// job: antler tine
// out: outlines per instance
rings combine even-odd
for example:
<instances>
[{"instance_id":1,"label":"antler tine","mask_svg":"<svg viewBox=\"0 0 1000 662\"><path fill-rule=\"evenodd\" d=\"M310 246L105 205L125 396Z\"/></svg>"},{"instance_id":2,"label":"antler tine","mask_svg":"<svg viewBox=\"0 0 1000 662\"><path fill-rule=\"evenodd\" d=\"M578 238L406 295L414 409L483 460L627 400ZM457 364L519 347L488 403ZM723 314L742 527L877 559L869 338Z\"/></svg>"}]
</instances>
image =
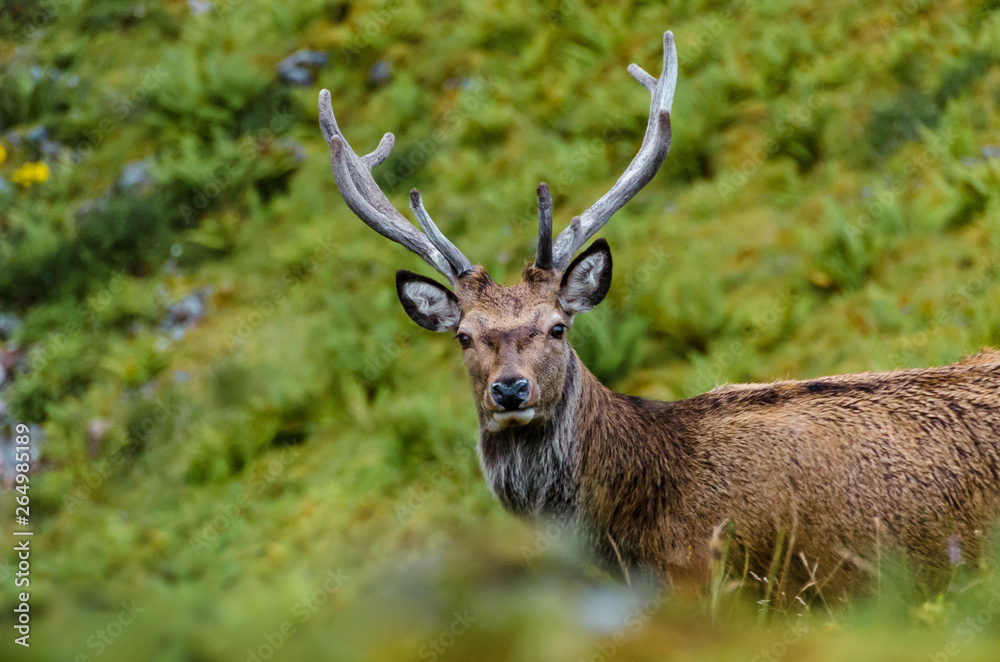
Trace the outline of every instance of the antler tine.
<instances>
[{"instance_id":1,"label":"antler tine","mask_svg":"<svg viewBox=\"0 0 1000 662\"><path fill-rule=\"evenodd\" d=\"M331 166L336 184L351 211L370 227L383 236L402 245L419 256L454 283L460 273L455 266L454 255L449 256L418 230L391 204L375 182L370 171L387 158L394 144L394 135L386 132L375 151L363 156L357 155L340 130L333 112L330 92L324 88L319 95L319 121L321 130L331 150ZM463 259L462 267L472 264L434 227L434 231Z\"/></svg>"},{"instance_id":2,"label":"antler tine","mask_svg":"<svg viewBox=\"0 0 1000 662\"><path fill-rule=\"evenodd\" d=\"M535 263L536 267L542 269L552 269L553 232L552 227L553 214L552 209L552 201L549 189L546 183L540 183L537 188L538 204L539 228L538 240Z\"/></svg>"},{"instance_id":3,"label":"antler tine","mask_svg":"<svg viewBox=\"0 0 1000 662\"><path fill-rule=\"evenodd\" d=\"M658 80L634 63L627 69L651 94L650 113L642 145L626 170L608 192L582 214L555 239L553 265L561 271L567 267L574 254L620 209L644 186L653 178L669 152L671 137L670 117L678 73L676 49L672 32L668 31L663 36L663 70Z\"/></svg>"},{"instance_id":4,"label":"antler tine","mask_svg":"<svg viewBox=\"0 0 1000 662\"><path fill-rule=\"evenodd\" d=\"M456 276L461 276L473 270L474 266L458 249L437 227L423 206L421 196L417 189L413 188L410 192L410 206L426 236L430 241L444 256L450 264Z\"/></svg>"}]
</instances>

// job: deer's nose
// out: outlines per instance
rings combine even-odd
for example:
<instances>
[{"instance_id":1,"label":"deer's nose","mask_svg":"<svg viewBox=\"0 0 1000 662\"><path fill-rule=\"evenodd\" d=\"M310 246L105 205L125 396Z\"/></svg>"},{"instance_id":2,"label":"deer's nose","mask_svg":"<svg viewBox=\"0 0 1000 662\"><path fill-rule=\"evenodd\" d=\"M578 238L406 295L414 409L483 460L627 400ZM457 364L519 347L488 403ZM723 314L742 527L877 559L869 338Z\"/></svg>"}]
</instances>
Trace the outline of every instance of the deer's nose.
<instances>
[{"instance_id":1,"label":"deer's nose","mask_svg":"<svg viewBox=\"0 0 1000 662\"><path fill-rule=\"evenodd\" d=\"M527 379L521 378L500 379L491 385L490 390L493 401L505 411L509 411L519 409L530 396L530 383Z\"/></svg>"}]
</instances>

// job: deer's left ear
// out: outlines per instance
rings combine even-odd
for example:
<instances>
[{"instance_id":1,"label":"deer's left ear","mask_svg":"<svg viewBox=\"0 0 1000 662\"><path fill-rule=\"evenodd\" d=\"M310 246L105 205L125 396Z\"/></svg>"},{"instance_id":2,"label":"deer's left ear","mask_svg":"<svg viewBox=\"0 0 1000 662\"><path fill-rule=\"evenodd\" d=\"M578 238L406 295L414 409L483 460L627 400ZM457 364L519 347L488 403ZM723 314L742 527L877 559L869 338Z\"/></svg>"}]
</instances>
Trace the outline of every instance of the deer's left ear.
<instances>
[{"instance_id":1,"label":"deer's left ear","mask_svg":"<svg viewBox=\"0 0 1000 662\"><path fill-rule=\"evenodd\" d=\"M398 270L396 276L397 295L405 311L412 320L422 327L434 331L444 332L455 331L458 327L461 320L461 308L457 297L443 285L431 279L406 270Z\"/></svg>"},{"instance_id":2,"label":"deer's left ear","mask_svg":"<svg viewBox=\"0 0 1000 662\"><path fill-rule=\"evenodd\" d=\"M588 312L603 300L610 288L612 273L612 258L608 242L602 238L597 240L585 251L575 258L563 274L558 300L564 310L570 314Z\"/></svg>"}]
</instances>

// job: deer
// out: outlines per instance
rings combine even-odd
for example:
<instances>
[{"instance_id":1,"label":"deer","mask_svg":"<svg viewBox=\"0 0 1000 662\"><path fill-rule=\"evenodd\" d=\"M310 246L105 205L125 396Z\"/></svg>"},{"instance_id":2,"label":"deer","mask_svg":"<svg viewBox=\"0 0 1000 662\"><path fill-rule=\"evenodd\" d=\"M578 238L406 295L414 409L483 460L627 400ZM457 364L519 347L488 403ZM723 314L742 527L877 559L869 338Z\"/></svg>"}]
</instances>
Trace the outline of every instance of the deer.
<instances>
[{"instance_id":1,"label":"deer","mask_svg":"<svg viewBox=\"0 0 1000 662\"><path fill-rule=\"evenodd\" d=\"M896 550L918 568L942 570L957 562L977 563L990 523L1000 514L1000 352L988 349L949 366L720 386L695 397L674 401L655 401L611 392L588 370L570 344L574 319L601 303L612 285L612 254L603 237L578 251L656 175L671 146L671 114L679 63L672 32L664 33L662 74L656 78L634 63L627 70L651 95L649 117L639 151L613 186L553 239L553 204L547 184L537 187L538 233L536 255L513 286L496 283L482 266L474 265L435 225L414 188L408 202L422 232L388 201L370 172L390 155L395 136L387 132L374 151L361 157L350 147L335 119L329 90L319 94L319 123L328 146L335 183L350 210L373 230L417 254L448 281L448 285L404 269L395 273L396 292L406 314L421 328L452 334L460 346L479 417L477 453L483 475L494 497L512 514L533 520L554 519L582 532L596 562L627 582L629 569L644 571L665 582L686 581L704 584L724 542L731 566L766 577L780 557L781 585L848 590L870 583L874 559L884 551Z\"/></svg>"}]
</instances>

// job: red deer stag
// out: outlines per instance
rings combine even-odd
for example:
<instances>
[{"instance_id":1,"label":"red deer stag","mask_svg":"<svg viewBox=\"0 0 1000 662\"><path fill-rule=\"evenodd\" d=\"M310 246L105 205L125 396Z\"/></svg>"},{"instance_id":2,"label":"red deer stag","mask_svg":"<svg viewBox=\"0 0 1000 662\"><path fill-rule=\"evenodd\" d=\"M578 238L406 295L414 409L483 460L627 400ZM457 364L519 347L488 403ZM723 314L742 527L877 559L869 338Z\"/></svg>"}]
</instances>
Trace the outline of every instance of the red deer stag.
<instances>
[{"instance_id":1,"label":"red deer stag","mask_svg":"<svg viewBox=\"0 0 1000 662\"><path fill-rule=\"evenodd\" d=\"M662 577L705 578L722 522L732 523L730 558L738 567L766 574L784 540L782 581L808 581L801 559L807 561L816 580L846 587L858 583L867 564L883 547L899 549L924 568L945 567L957 548L968 562L976 559L987 527L1000 505L1000 353L986 352L951 366L825 377L811 380L723 386L694 398L672 402L650 401L611 392L588 371L569 344L574 317L595 308L609 291L613 262L608 244L600 238L573 260L578 250L654 176L670 150L672 104L677 76L677 57L672 33L663 36L663 71L658 80L633 63L628 70L652 95L647 128L638 154L611 189L552 240L552 202L545 183L538 187L539 232L536 256L515 286L498 285L482 267L473 265L436 227L414 188L409 201L423 234L389 203L369 172L387 158L395 138L387 132L374 152L358 157L337 126L327 89L319 97L320 126L331 151L331 165L338 188L350 209L375 231L416 253L447 278L452 288L403 269L396 274L397 294L407 315L425 329L456 334L470 379L480 424L479 458L491 491L507 510L520 515L557 518L578 525L608 568L644 567Z\"/></svg>"}]
</instances>

